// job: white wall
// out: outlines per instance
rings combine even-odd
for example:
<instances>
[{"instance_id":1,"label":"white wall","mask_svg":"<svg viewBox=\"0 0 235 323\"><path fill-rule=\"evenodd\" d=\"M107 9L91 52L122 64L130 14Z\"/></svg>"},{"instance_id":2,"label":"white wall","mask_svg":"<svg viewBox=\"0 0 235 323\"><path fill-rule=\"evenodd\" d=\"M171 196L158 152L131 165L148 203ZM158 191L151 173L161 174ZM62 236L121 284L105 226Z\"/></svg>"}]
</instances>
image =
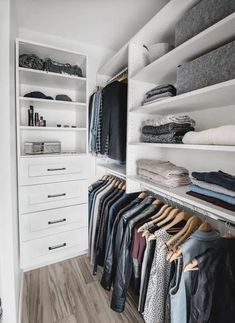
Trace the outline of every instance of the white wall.
<instances>
[{"instance_id":1,"label":"white wall","mask_svg":"<svg viewBox=\"0 0 235 323\"><path fill-rule=\"evenodd\" d=\"M0 100L2 123L0 129L1 146L0 169L0 180L1 184L0 199L0 260L1 288L0 292L2 300L3 312L3 323L17 323L21 272L19 266L18 229L17 202L16 157L15 115L14 63L14 42L16 29L15 0L1 0L0 5L0 41L1 45L0 56L1 71L0 76L0 87L1 91Z\"/></svg>"},{"instance_id":2,"label":"white wall","mask_svg":"<svg viewBox=\"0 0 235 323\"><path fill-rule=\"evenodd\" d=\"M37 32L29 29L19 28L19 33L18 31L19 38L36 42L40 42L44 44L55 46L70 50L79 51L88 55L88 93L93 92L96 84L96 75L99 68L107 59L114 55L115 51L105 48L86 43L76 41L53 35L46 33Z\"/></svg>"}]
</instances>

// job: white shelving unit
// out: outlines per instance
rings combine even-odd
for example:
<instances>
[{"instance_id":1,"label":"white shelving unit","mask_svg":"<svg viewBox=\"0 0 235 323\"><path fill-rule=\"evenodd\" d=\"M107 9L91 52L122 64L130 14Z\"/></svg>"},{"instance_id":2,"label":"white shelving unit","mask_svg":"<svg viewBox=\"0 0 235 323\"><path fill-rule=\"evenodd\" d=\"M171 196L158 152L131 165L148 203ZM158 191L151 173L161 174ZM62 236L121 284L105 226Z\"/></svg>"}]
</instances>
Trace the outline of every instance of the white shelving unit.
<instances>
[{"instance_id":1,"label":"white shelving unit","mask_svg":"<svg viewBox=\"0 0 235 323\"><path fill-rule=\"evenodd\" d=\"M91 158L87 153L88 125L87 90L87 58L85 54L18 39L16 43L16 82L17 116L18 173L20 242L20 253L21 267L25 271L75 256L86 253L88 241L87 226L87 192L90 178L94 175L94 165ZM19 67L19 58L20 54L34 54L43 59L50 58L61 63L68 63L80 66L84 77L71 76ZM62 153L58 154L38 155L24 155L24 142L37 142L52 141L61 141ZM34 112L38 112L46 121L46 127L28 126L28 110L31 104L34 108ZM38 91L48 96L52 96L54 100L25 97L24 95L33 91ZM59 101L54 98L59 94L68 95L72 101Z\"/></svg>"},{"instance_id":2,"label":"white shelving unit","mask_svg":"<svg viewBox=\"0 0 235 323\"><path fill-rule=\"evenodd\" d=\"M99 163L95 166L99 167L104 168L107 172L122 178L125 178L126 176L126 166L119 165L114 163L109 163L103 164Z\"/></svg>"},{"instance_id":3,"label":"white shelving unit","mask_svg":"<svg viewBox=\"0 0 235 323\"><path fill-rule=\"evenodd\" d=\"M142 45L150 45L161 42L167 42L174 45L175 25L185 12L196 4L198 0L172 0L167 3L151 20L100 69L97 80L106 80L112 77L124 67L128 66L128 118L127 141L127 160L126 169L127 191L132 192L147 189L167 196L169 200L177 199L183 204L188 204L191 209L197 208L208 213L208 215L218 217L235 223L234 213L185 194L189 187L183 187L172 190L160 187L137 176L136 161L142 158L168 160L180 166L184 166L190 171L202 171L221 170L235 175L235 146L167 144L140 143L141 126L142 122L160 115L185 113L196 121L196 130L203 130L228 124L235 124L235 79L203 88L142 106L143 95L157 85L169 83L174 84L177 88L177 69L178 65L185 63L234 39L235 35L235 13L230 15L179 46L150 64L148 62L146 50ZM109 172L109 163L102 166Z\"/></svg>"}]
</instances>

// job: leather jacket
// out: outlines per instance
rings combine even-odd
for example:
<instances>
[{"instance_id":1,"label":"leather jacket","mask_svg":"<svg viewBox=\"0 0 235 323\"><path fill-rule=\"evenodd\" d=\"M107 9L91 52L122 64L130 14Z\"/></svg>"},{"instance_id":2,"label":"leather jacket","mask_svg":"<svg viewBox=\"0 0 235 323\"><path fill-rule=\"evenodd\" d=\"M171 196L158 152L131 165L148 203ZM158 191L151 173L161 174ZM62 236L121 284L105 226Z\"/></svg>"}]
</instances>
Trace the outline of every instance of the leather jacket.
<instances>
[{"instance_id":1,"label":"leather jacket","mask_svg":"<svg viewBox=\"0 0 235 323\"><path fill-rule=\"evenodd\" d=\"M197 258L199 270L198 283L195 293L192 299L189 323L233 323L235 319L235 239L220 238L218 239L214 248L207 251L202 255Z\"/></svg>"},{"instance_id":2,"label":"leather jacket","mask_svg":"<svg viewBox=\"0 0 235 323\"><path fill-rule=\"evenodd\" d=\"M127 293L130 283L133 268L132 265L131 250L131 245L132 233L134 226L138 224L141 221L150 217L158 212L158 211L162 205L151 204L141 212L129 220L126 226L124 236L122 240L121 247L118 257L117 269L115 277L111 305L111 307L114 311L121 312L124 310Z\"/></svg>"}]
</instances>

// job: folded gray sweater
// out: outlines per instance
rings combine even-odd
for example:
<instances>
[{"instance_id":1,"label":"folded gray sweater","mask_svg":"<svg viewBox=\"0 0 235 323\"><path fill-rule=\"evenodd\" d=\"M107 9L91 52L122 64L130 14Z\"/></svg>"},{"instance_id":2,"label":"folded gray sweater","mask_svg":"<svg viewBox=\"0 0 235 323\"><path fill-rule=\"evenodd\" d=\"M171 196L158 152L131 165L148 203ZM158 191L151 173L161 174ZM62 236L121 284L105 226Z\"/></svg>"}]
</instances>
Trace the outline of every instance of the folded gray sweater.
<instances>
[{"instance_id":1,"label":"folded gray sweater","mask_svg":"<svg viewBox=\"0 0 235 323\"><path fill-rule=\"evenodd\" d=\"M143 126L158 126L170 123L184 124L186 123L193 127L195 127L195 121L188 116L186 115L167 115L165 116L160 116L155 119L149 119L143 122Z\"/></svg>"}]
</instances>

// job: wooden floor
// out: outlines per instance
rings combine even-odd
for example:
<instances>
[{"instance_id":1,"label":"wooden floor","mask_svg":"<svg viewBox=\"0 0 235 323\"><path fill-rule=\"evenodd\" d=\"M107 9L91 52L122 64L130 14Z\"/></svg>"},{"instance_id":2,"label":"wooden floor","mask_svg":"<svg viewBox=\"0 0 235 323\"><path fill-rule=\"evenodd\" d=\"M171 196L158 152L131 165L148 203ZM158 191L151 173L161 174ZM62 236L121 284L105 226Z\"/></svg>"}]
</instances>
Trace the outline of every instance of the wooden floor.
<instances>
[{"instance_id":1,"label":"wooden floor","mask_svg":"<svg viewBox=\"0 0 235 323\"><path fill-rule=\"evenodd\" d=\"M143 322L143 320L137 311L131 298L127 299L125 311L120 314L115 312L110 309L111 292L104 291L99 282L101 274L98 273L95 277L91 274L91 269L87 256L81 256L29 272L25 274L24 283L24 291L22 315L22 323L115 323L124 322L132 323Z\"/></svg>"}]
</instances>

